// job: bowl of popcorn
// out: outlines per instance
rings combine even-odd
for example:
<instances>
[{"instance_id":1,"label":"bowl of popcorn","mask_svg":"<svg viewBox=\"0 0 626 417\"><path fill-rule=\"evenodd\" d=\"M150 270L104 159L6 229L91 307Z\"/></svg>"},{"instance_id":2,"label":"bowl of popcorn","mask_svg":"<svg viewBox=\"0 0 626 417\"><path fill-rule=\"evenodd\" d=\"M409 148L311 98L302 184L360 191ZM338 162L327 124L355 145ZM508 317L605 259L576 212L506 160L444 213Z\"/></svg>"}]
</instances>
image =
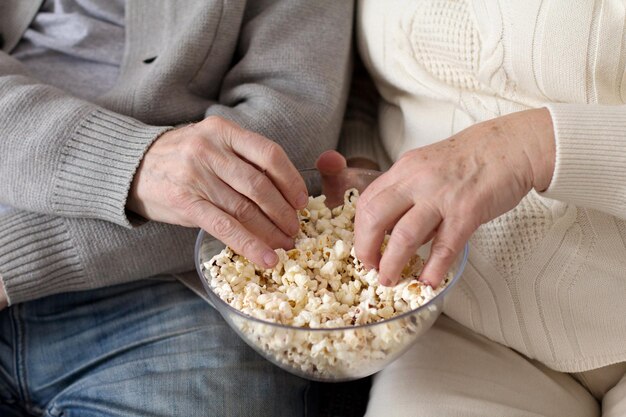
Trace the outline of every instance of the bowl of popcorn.
<instances>
[{"instance_id":1,"label":"bowl of popcorn","mask_svg":"<svg viewBox=\"0 0 626 417\"><path fill-rule=\"evenodd\" d=\"M379 284L376 270L367 270L356 257L353 247L353 221L360 192L381 173L376 171L349 168L337 176L322 176L314 169L301 171L310 195L308 206L299 211L300 231L291 250L276 249L280 261L274 268L266 269L254 264L202 231L198 236L195 253L197 270L212 304L241 338L264 357L285 370L308 379L329 382L337 382L358 379L376 373L401 355L430 328L442 310L444 298L458 280L466 263L468 252L467 244L440 286L434 289L417 280L429 252L429 245L422 246L403 269L401 281L395 287L386 287Z\"/></svg>"}]
</instances>

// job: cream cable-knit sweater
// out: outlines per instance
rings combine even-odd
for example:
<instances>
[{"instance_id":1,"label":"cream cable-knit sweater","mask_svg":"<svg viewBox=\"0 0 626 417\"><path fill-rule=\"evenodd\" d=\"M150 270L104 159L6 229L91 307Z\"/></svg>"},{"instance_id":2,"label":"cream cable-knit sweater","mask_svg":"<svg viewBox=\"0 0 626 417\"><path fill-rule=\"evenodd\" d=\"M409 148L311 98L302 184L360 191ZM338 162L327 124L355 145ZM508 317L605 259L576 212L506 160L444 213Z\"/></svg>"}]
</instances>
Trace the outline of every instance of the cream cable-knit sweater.
<instances>
[{"instance_id":1,"label":"cream cable-knit sweater","mask_svg":"<svg viewBox=\"0 0 626 417\"><path fill-rule=\"evenodd\" d=\"M553 0L506 1L502 0L360 0L357 21L360 52L383 98L379 111L380 135L384 147L393 160L406 150L441 140L476 122L533 107L548 106L553 118L557 144L556 168L550 188L542 195L532 192L515 209L481 227L472 237L470 260L463 279L446 304L445 312L456 320L482 334L558 370L572 372L583 371L626 360L626 222L626 75L626 10L623 1Z\"/></svg>"}]
</instances>

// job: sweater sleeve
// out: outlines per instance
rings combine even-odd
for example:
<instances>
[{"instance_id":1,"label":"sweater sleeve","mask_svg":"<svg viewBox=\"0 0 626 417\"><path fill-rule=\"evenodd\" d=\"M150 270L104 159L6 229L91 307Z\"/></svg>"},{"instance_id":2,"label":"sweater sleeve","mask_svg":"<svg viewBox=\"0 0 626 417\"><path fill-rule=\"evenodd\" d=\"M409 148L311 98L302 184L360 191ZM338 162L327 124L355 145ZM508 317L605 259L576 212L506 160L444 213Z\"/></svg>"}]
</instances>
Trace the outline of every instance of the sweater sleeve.
<instances>
[{"instance_id":1,"label":"sweater sleeve","mask_svg":"<svg viewBox=\"0 0 626 417\"><path fill-rule=\"evenodd\" d=\"M353 1L317 0L284 0L278 1L256 0L247 4L234 64L223 81L218 104L209 108L205 115L218 115L231 120L248 129L258 132L280 144L298 168L312 167L315 160L322 151L335 148L343 115L349 82L350 71L351 27L353 8Z\"/></svg>"},{"instance_id":2,"label":"sweater sleeve","mask_svg":"<svg viewBox=\"0 0 626 417\"><path fill-rule=\"evenodd\" d=\"M62 292L92 289L150 277L162 274L180 273L194 269L194 244L198 230L155 222L149 222L137 228L129 229L101 220L57 217L43 214L15 210L0 218L0 278L3 282L10 304L15 304Z\"/></svg>"},{"instance_id":3,"label":"sweater sleeve","mask_svg":"<svg viewBox=\"0 0 626 417\"><path fill-rule=\"evenodd\" d=\"M579 104L547 104L553 120L556 144L556 155L555 168L550 186L541 194L546 197L605 212L626 219L626 106L610 106Z\"/></svg>"},{"instance_id":4,"label":"sweater sleeve","mask_svg":"<svg viewBox=\"0 0 626 417\"><path fill-rule=\"evenodd\" d=\"M26 211L70 217L99 219L130 227L125 209L126 199L133 176L146 149L167 127L148 126L132 118L115 113L67 94L60 90L25 76L27 72L21 63L5 53L0 51L0 179L0 202Z\"/></svg>"},{"instance_id":5,"label":"sweater sleeve","mask_svg":"<svg viewBox=\"0 0 626 417\"><path fill-rule=\"evenodd\" d=\"M373 81L361 61L357 58L355 65L346 109L337 150L348 159L363 158L377 163L382 172L388 169L391 163L381 143L378 128L377 114L380 97Z\"/></svg>"}]
</instances>

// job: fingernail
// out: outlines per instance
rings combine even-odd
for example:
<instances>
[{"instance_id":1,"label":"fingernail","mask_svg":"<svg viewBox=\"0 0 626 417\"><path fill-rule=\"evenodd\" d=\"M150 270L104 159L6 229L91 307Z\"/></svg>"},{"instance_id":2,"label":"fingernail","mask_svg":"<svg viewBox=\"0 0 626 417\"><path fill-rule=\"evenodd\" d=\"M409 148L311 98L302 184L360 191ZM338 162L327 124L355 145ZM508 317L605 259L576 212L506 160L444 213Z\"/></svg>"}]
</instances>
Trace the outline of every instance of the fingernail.
<instances>
[{"instance_id":1,"label":"fingernail","mask_svg":"<svg viewBox=\"0 0 626 417\"><path fill-rule=\"evenodd\" d=\"M296 198L296 202L297 208L305 208L308 202L308 196L306 193L302 193Z\"/></svg>"},{"instance_id":2,"label":"fingernail","mask_svg":"<svg viewBox=\"0 0 626 417\"><path fill-rule=\"evenodd\" d=\"M427 286L432 286L432 285L428 279L420 277L419 279L418 277L418 281L419 281L423 284Z\"/></svg>"},{"instance_id":3,"label":"fingernail","mask_svg":"<svg viewBox=\"0 0 626 417\"><path fill-rule=\"evenodd\" d=\"M388 287L393 285L392 281L389 279L385 277L380 277L379 275L379 283L384 286L386 286Z\"/></svg>"},{"instance_id":4,"label":"fingernail","mask_svg":"<svg viewBox=\"0 0 626 417\"><path fill-rule=\"evenodd\" d=\"M267 267L272 267L278 262L278 258L275 252L273 251L268 251L263 255L263 259Z\"/></svg>"}]
</instances>

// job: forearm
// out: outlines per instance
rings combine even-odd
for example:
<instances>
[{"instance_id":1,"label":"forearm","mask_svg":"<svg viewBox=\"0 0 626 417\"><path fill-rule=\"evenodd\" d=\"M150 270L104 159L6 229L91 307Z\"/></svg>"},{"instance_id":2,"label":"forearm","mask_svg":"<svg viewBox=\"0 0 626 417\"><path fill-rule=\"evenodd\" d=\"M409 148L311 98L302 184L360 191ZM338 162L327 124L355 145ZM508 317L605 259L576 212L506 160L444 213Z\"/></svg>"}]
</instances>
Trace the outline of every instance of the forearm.
<instances>
[{"instance_id":1,"label":"forearm","mask_svg":"<svg viewBox=\"0 0 626 417\"><path fill-rule=\"evenodd\" d=\"M524 182L528 188L528 192L532 188L539 192L544 191L549 185L553 175L555 163L555 144L554 131L549 111L545 108L539 108L513 113L477 124L478 131L483 131L493 136L493 140L505 142L508 152L504 155L495 155L504 160L509 160L513 168L517 170L519 178L524 178ZM519 155L513 159L512 155Z\"/></svg>"},{"instance_id":2,"label":"forearm","mask_svg":"<svg viewBox=\"0 0 626 417\"><path fill-rule=\"evenodd\" d=\"M8 301L13 304L39 298L56 293L92 289L168 273L175 273L193 269L193 249L197 230L154 222L150 222L134 229L128 229L101 220L63 218L33 213L15 211L10 214L0 218L0 274Z\"/></svg>"}]
</instances>

